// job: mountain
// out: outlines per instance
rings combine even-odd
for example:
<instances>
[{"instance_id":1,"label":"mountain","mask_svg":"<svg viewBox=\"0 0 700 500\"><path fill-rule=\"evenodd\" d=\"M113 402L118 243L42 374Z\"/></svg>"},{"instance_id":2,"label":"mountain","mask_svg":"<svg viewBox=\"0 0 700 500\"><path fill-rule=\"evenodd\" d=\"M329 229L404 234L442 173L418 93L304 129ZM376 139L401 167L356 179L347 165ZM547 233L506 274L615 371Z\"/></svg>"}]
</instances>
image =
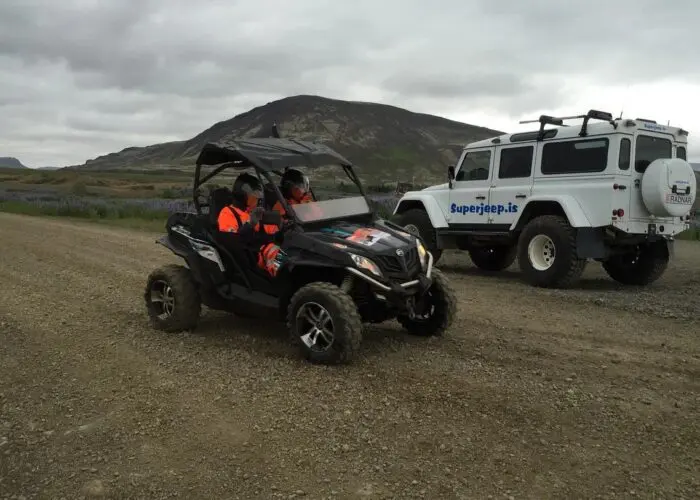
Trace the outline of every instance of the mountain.
<instances>
[{"instance_id":1,"label":"mountain","mask_svg":"<svg viewBox=\"0 0 700 500\"><path fill-rule=\"evenodd\" d=\"M368 102L346 101L308 95L298 95L271 102L215 124L191 139L142 147L132 147L87 161L84 165L70 167L95 170L118 169L162 169L192 166L200 150L205 143L229 138L269 136L272 124L276 123L282 137L304 140L314 140L328 144L353 162L362 177L395 181L399 179L432 180L445 177L446 166L455 162L461 148L467 143L501 134L499 131L463 123L428 114L417 113L394 106Z\"/></svg>"},{"instance_id":2,"label":"mountain","mask_svg":"<svg viewBox=\"0 0 700 500\"><path fill-rule=\"evenodd\" d=\"M49 166L45 166L43 167L37 167L37 170L58 170L62 168L63 167Z\"/></svg>"},{"instance_id":3,"label":"mountain","mask_svg":"<svg viewBox=\"0 0 700 500\"><path fill-rule=\"evenodd\" d=\"M21 169L28 168L20 162L17 158L11 157L0 157L0 168L12 168Z\"/></svg>"}]
</instances>

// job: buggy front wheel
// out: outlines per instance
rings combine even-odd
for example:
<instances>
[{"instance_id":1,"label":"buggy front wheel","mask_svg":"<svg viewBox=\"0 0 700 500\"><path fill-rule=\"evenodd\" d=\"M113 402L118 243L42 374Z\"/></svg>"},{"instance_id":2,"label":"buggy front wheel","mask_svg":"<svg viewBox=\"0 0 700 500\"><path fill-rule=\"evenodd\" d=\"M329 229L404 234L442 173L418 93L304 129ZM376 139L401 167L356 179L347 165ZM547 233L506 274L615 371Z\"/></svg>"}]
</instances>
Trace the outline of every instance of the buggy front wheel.
<instances>
[{"instance_id":1,"label":"buggy front wheel","mask_svg":"<svg viewBox=\"0 0 700 500\"><path fill-rule=\"evenodd\" d=\"M155 329L171 332L193 329L198 322L201 310L201 300L195 283L188 268L177 265L166 265L155 270L149 275L144 295L146 308L152 325Z\"/></svg>"},{"instance_id":2,"label":"buggy front wheel","mask_svg":"<svg viewBox=\"0 0 700 500\"><path fill-rule=\"evenodd\" d=\"M425 336L440 336L451 326L457 311L457 297L447 278L440 270L432 268L432 283L424 295L417 301L413 317L406 315L400 315L396 318L402 326L412 335Z\"/></svg>"},{"instance_id":3,"label":"buggy front wheel","mask_svg":"<svg viewBox=\"0 0 700 500\"><path fill-rule=\"evenodd\" d=\"M328 364L348 363L359 349L362 339L362 323L357 307L350 296L331 283L315 282L300 288L292 297L288 308L287 317L288 328L294 344L298 346L306 359L313 363Z\"/></svg>"}]
</instances>

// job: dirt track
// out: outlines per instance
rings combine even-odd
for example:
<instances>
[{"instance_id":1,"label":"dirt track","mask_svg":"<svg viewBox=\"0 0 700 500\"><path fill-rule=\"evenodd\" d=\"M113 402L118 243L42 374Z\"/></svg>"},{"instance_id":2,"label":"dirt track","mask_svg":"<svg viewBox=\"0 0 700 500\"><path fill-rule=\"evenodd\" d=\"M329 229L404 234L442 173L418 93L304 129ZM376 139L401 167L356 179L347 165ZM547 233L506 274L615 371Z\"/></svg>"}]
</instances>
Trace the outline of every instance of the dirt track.
<instances>
[{"instance_id":1,"label":"dirt track","mask_svg":"<svg viewBox=\"0 0 700 500\"><path fill-rule=\"evenodd\" d=\"M147 272L163 262L178 262L149 235L91 225L0 214L0 498L74 498L100 496L111 498L427 498L700 498L700 244L679 243L677 260L662 281L641 293L617 287L603 275L598 265L589 265L579 291L548 291L522 286L514 269L492 278L475 271L467 257L449 254L443 264L462 299L458 323L444 340L409 339L392 323L370 329L359 360L352 366L330 368L307 365L290 347L278 326L205 311L200 328L192 334L169 335L149 330L141 297Z\"/></svg>"}]
</instances>

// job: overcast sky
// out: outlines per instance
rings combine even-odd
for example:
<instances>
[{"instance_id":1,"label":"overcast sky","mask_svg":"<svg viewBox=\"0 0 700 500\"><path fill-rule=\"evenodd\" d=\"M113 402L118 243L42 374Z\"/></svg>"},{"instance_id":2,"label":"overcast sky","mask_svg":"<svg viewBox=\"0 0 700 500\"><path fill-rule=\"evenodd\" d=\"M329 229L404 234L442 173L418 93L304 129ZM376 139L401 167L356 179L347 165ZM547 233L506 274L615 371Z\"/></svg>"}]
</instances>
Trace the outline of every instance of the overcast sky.
<instances>
[{"instance_id":1,"label":"overcast sky","mask_svg":"<svg viewBox=\"0 0 700 500\"><path fill-rule=\"evenodd\" d=\"M592 108L665 122L690 130L690 161L700 161L700 1L618 0L576 2L559 0L354 0L346 2L335 0L0 0L0 156L15 156L29 166L68 165L130 146L190 138L214 123L278 98L302 93L386 103L506 131L523 130L516 121L546 114L576 114Z\"/></svg>"}]
</instances>

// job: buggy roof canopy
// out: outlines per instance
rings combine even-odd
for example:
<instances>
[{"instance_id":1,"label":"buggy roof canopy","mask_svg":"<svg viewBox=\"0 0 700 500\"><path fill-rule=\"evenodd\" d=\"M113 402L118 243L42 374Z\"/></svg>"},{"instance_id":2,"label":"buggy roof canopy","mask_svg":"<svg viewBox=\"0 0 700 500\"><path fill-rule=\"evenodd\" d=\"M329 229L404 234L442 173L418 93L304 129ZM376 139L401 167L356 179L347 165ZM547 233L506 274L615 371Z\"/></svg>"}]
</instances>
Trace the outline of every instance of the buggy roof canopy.
<instances>
[{"instance_id":1,"label":"buggy roof canopy","mask_svg":"<svg viewBox=\"0 0 700 500\"><path fill-rule=\"evenodd\" d=\"M244 168L252 165L269 170L278 170L288 167L297 167L306 166L311 167L328 165L332 163L352 166L350 161L326 145L311 142L278 138L253 138L242 140L224 140L206 144L201 151L197 160L197 165L216 165L240 161L240 165L230 165L234 168Z\"/></svg>"}]
</instances>

